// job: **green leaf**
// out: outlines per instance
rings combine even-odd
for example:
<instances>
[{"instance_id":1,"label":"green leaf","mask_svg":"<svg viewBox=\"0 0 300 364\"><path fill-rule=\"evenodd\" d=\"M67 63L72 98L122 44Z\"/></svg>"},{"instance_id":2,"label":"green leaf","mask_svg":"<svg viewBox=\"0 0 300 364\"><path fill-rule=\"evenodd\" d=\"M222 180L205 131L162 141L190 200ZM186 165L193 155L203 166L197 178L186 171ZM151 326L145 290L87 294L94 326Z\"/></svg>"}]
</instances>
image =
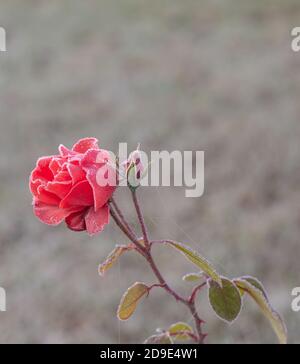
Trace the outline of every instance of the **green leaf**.
<instances>
[{"instance_id":1,"label":"green leaf","mask_svg":"<svg viewBox=\"0 0 300 364\"><path fill-rule=\"evenodd\" d=\"M263 313L270 322L272 327L278 338L280 344L287 344L287 330L284 322L279 314L273 309L268 300L261 290L247 280L239 278L234 280L234 281L239 288L243 290L251 296L261 309Z\"/></svg>"},{"instance_id":2,"label":"green leaf","mask_svg":"<svg viewBox=\"0 0 300 364\"><path fill-rule=\"evenodd\" d=\"M241 297L242 299L245 294L245 291L238 287L237 287L239 291Z\"/></svg>"},{"instance_id":3,"label":"green leaf","mask_svg":"<svg viewBox=\"0 0 300 364\"><path fill-rule=\"evenodd\" d=\"M133 249L134 248L130 245L116 245L115 249L109 254L103 263L99 265L98 270L100 276L104 276L105 272L110 269L121 255L125 252Z\"/></svg>"},{"instance_id":4,"label":"green leaf","mask_svg":"<svg viewBox=\"0 0 300 364\"><path fill-rule=\"evenodd\" d=\"M144 341L144 344L173 344L173 340L172 339L168 333L161 333L163 334L159 334L153 335L148 338Z\"/></svg>"},{"instance_id":5,"label":"green leaf","mask_svg":"<svg viewBox=\"0 0 300 364\"><path fill-rule=\"evenodd\" d=\"M198 253L194 251L185 245L181 244L182 243L167 241L166 243L170 245L184 254L186 258L199 267L200 267L203 272L206 273L209 277L220 285L222 285L222 281L220 276L208 261Z\"/></svg>"},{"instance_id":6,"label":"green leaf","mask_svg":"<svg viewBox=\"0 0 300 364\"><path fill-rule=\"evenodd\" d=\"M148 288L145 284L140 282L136 282L130 287L128 289L124 294L119 305L117 314L119 319L123 321L128 319L134 312L140 299L146 294L148 293Z\"/></svg>"},{"instance_id":7,"label":"green leaf","mask_svg":"<svg viewBox=\"0 0 300 364\"><path fill-rule=\"evenodd\" d=\"M199 281L200 279L204 277L204 273L203 272L199 272L197 273L189 273L183 276L182 279L184 281L192 283Z\"/></svg>"},{"instance_id":8,"label":"green leaf","mask_svg":"<svg viewBox=\"0 0 300 364\"><path fill-rule=\"evenodd\" d=\"M189 334L189 333L193 334L193 330L191 326L183 322L178 322L176 323L171 325L167 331L168 331L171 337L175 340L188 340L191 338Z\"/></svg>"},{"instance_id":9,"label":"green leaf","mask_svg":"<svg viewBox=\"0 0 300 364\"><path fill-rule=\"evenodd\" d=\"M268 300L268 297L264 287L263 288L263 284L256 278L251 276L243 276L239 278L247 281L255 287L260 290L267 300ZM243 289L240 289L244 292L246 292L242 290Z\"/></svg>"},{"instance_id":10,"label":"green leaf","mask_svg":"<svg viewBox=\"0 0 300 364\"><path fill-rule=\"evenodd\" d=\"M235 320L240 312L242 303L240 294L238 288L230 280L226 278L222 278L222 288L217 283L213 281L209 281L209 300L212 307L216 314L222 319L228 322Z\"/></svg>"}]
</instances>

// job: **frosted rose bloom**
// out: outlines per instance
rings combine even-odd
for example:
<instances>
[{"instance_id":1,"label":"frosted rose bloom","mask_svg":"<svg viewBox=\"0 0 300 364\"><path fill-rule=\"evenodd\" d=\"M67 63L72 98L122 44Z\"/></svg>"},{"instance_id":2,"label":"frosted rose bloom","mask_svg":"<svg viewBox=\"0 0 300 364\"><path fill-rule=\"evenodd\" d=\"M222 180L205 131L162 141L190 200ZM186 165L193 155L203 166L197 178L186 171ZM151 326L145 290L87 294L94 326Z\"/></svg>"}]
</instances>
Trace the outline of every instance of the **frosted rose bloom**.
<instances>
[{"instance_id":1,"label":"frosted rose bloom","mask_svg":"<svg viewBox=\"0 0 300 364\"><path fill-rule=\"evenodd\" d=\"M50 225L58 225L64 220L70 229L76 231L82 231L86 230L91 235L100 232L109 221L109 210L108 201L117 186L109 185L104 181L99 181L99 176L105 176L108 172L113 174L109 152L98 147L98 140L95 138L85 138L80 140L70 150L61 144L59 147L59 154L51 156L47 156L39 158L35 167L30 176L30 189L33 195L33 207L35 215L43 222Z\"/></svg>"}]
</instances>

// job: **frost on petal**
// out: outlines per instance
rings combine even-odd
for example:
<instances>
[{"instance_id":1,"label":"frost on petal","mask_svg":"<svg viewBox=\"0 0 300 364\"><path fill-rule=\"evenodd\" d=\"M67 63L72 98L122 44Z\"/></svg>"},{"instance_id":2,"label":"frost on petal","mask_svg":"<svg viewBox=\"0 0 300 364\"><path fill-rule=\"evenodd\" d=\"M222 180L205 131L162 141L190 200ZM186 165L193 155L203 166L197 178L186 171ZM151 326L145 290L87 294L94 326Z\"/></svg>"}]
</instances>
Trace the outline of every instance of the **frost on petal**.
<instances>
[{"instance_id":1,"label":"frost on petal","mask_svg":"<svg viewBox=\"0 0 300 364\"><path fill-rule=\"evenodd\" d=\"M45 185L40 185L37 189L37 196L36 196L39 201L44 203L50 205L58 206L60 201L60 200L57 195L53 194L54 193L49 192L45 189Z\"/></svg>"},{"instance_id":2,"label":"frost on petal","mask_svg":"<svg viewBox=\"0 0 300 364\"><path fill-rule=\"evenodd\" d=\"M81 139L80 140L76 142L72 148L72 151L74 151L78 153L85 153L87 150L92 149L99 149L98 145L98 141L96 138L92 137L89 137Z\"/></svg>"},{"instance_id":3,"label":"frost on petal","mask_svg":"<svg viewBox=\"0 0 300 364\"><path fill-rule=\"evenodd\" d=\"M107 202L112 195L116 187L114 186L99 186L99 185L97 181L97 170L93 169L92 169L87 172L87 179L92 187L93 191L94 201L95 210L97 210L107 203Z\"/></svg>"},{"instance_id":4,"label":"frost on petal","mask_svg":"<svg viewBox=\"0 0 300 364\"><path fill-rule=\"evenodd\" d=\"M99 209L95 212L93 208L90 208L85 218L87 232L91 235L93 235L103 230L105 225L108 224L109 220L109 208L107 204Z\"/></svg>"},{"instance_id":5,"label":"frost on petal","mask_svg":"<svg viewBox=\"0 0 300 364\"><path fill-rule=\"evenodd\" d=\"M80 181L84 180L86 175L84 171L83 171L81 167L73 163L68 163L67 166L67 168L72 180L72 183L75 184L79 182Z\"/></svg>"},{"instance_id":6,"label":"frost on petal","mask_svg":"<svg viewBox=\"0 0 300 364\"><path fill-rule=\"evenodd\" d=\"M55 157L50 161L49 166L49 168L53 174L54 175L56 175L61 169L64 162L64 159L60 157Z\"/></svg>"},{"instance_id":7,"label":"frost on petal","mask_svg":"<svg viewBox=\"0 0 300 364\"><path fill-rule=\"evenodd\" d=\"M60 154L62 157L66 157L71 155L75 155L76 153L71 150L63 145L64 144L60 144L58 149L59 149Z\"/></svg>"},{"instance_id":8,"label":"frost on petal","mask_svg":"<svg viewBox=\"0 0 300 364\"><path fill-rule=\"evenodd\" d=\"M62 170L55 176L54 180L58 182L70 181L72 180L70 175L68 171L67 172L67 168L66 170Z\"/></svg>"},{"instance_id":9,"label":"frost on petal","mask_svg":"<svg viewBox=\"0 0 300 364\"><path fill-rule=\"evenodd\" d=\"M73 230L74 231L82 231L86 230L85 215L86 217L87 210L86 208L82 210L74 213L73 213L66 217L65 221L69 229Z\"/></svg>"},{"instance_id":10,"label":"frost on petal","mask_svg":"<svg viewBox=\"0 0 300 364\"><path fill-rule=\"evenodd\" d=\"M88 170L88 169L97 167L98 169L101 165L105 165L109 159L109 152L104 150L94 149L89 149L84 155L81 161L81 165L84 170Z\"/></svg>"},{"instance_id":11,"label":"frost on petal","mask_svg":"<svg viewBox=\"0 0 300 364\"><path fill-rule=\"evenodd\" d=\"M93 194L92 189L88 181L81 181L73 187L70 191L61 202L60 205L61 208L66 208L72 206L93 206L94 204Z\"/></svg>"},{"instance_id":12,"label":"frost on petal","mask_svg":"<svg viewBox=\"0 0 300 364\"><path fill-rule=\"evenodd\" d=\"M109 159L109 152L104 150L94 150L90 149L84 156L81 162L81 166L86 172L86 177L90 184L93 190L94 202L95 209L96 211L104 205L105 205L113 193L116 187L116 172L107 162ZM104 179L106 171L110 177L103 181L99 179L101 179L102 173ZM106 186L104 182L107 182Z\"/></svg>"},{"instance_id":13,"label":"frost on petal","mask_svg":"<svg viewBox=\"0 0 300 364\"><path fill-rule=\"evenodd\" d=\"M43 223L51 225L57 225L63 221L66 217L72 213L78 211L78 207L76 208L62 209L57 206L45 204L45 203L35 200L34 199L33 206L34 212L37 218L41 220Z\"/></svg>"},{"instance_id":14,"label":"frost on petal","mask_svg":"<svg viewBox=\"0 0 300 364\"><path fill-rule=\"evenodd\" d=\"M49 192L50 192L54 194L61 199L63 199L70 191L72 187L72 182L70 181L59 182L55 181L50 181L52 182L48 182L47 186L44 188Z\"/></svg>"},{"instance_id":15,"label":"frost on petal","mask_svg":"<svg viewBox=\"0 0 300 364\"><path fill-rule=\"evenodd\" d=\"M30 178L29 183L29 187L31 192L33 196L37 197L38 193L38 188L42 183L42 181L38 179L36 180L32 180L32 178Z\"/></svg>"},{"instance_id":16,"label":"frost on petal","mask_svg":"<svg viewBox=\"0 0 300 364\"><path fill-rule=\"evenodd\" d=\"M44 186L46 185L47 181L43 178L36 177L36 172L34 169L31 174L29 180L29 187L32 194L37 197L38 195L38 190L39 186L43 185Z\"/></svg>"},{"instance_id":17,"label":"frost on petal","mask_svg":"<svg viewBox=\"0 0 300 364\"><path fill-rule=\"evenodd\" d=\"M41 185L45 185L49 180L53 180L53 174L49 166L53 156L45 156L47 157L43 157L39 158L34 169L31 173L29 180L29 187L32 194L36 197L38 197L38 189Z\"/></svg>"},{"instance_id":18,"label":"frost on petal","mask_svg":"<svg viewBox=\"0 0 300 364\"><path fill-rule=\"evenodd\" d=\"M32 172L30 177L30 181L42 180L46 181L54 179L53 178L53 174L50 168L49 169L49 165L53 157L51 156L45 156L47 157L42 157L38 159L35 169Z\"/></svg>"}]
</instances>

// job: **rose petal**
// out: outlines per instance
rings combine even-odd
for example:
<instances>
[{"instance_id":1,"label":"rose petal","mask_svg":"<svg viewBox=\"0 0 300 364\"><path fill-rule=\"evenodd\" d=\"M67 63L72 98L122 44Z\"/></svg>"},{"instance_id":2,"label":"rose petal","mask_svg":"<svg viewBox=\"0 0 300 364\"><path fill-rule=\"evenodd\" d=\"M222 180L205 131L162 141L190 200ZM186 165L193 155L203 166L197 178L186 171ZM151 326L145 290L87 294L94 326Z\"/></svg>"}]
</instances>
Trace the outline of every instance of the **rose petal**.
<instances>
[{"instance_id":1,"label":"rose petal","mask_svg":"<svg viewBox=\"0 0 300 364\"><path fill-rule=\"evenodd\" d=\"M33 196L37 197L38 193L37 191L39 186L43 183L42 182L40 179L32 180L31 176L30 178L29 185L30 190L33 195Z\"/></svg>"},{"instance_id":2,"label":"rose petal","mask_svg":"<svg viewBox=\"0 0 300 364\"><path fill-rule=\"evenodd\" d=\"M65 221L69 229L73 230L74 231L82 231L86 230L85 215L86 217L87 210L86 208L82 210L74 213L73 213L66 217Z\"/></svg>"},{"instance_id":3,"label":"rose petal","mask_svg":"<svg viewBox=\"0 0 300 364\"><path fill-rule=\"evenodd\" d=\"M56 175L55 176L54 180L57 182L63 182L70 181L72 180L70 175L67 169L61 171Z\"/></svg>"},{"instance_id":4,"label":"rose petal","mask_svg":"<svg viewBox=\"0 0 300 364\"><path fill-rule=\"evenodd\" d=\"M34 212L37 218L41 220L43 223L51 225L57 225L62 221L69 215L74 212L78 211L78 207L76 208L62 209L57 206L49 205L46 204L37 200L34 200L33 204Z\"/></svg>"},{"instance_id":5,"label":"rose petal","mask_svg":"<svg viewBox=\"0 0 300 364\"><path fill-rule=\"evenodd\" d=\"M31 173L29 180L29 186L31 193L35 196L39 195L38 194L38 187L41 185L45 185L49 180L53 180L53 174L49 167L51 161L53 157L54 156L47 156L39 158L34 169Z\"/></svg>"},{"instance_id":6,"label":"rose petal","mask_svg":"<svg viewBox=\"0 0 300 364\"><path fill-rule=\"evenodd\" d=\"M63 145L61 143L58 148L61 156L64 157L71 155L74 155L75 153Z\"/></svg>"},{"instance_id":7,"label":"rose petal","mask_svg":"<svg viewBox=\"0 0 300 364\"><path fill-rule=\"evenodd\" d=\"M93 206L94 204L93 196L93 192L91 187L88 181L85 180L80 182L71 189L70 191L61 202L60 205L61 208L65 208L73 206Z\"/></svg>"},{"instance_id":8,"label":"rose petal","mask_svg":"<svg viewBox=\"0 0 300 364\"><path fill-rule=\"evenodd\" d=\"M86 174L82 169L80 166L76 165L73 163L68 163L67 166L68 171L72 179L72 183L75 184L78 182L83 180L84 179L85 179Z\"/></svg>"},{"instance_id":9,"label":"rose petal","mask_svg":"<svg viewBox=\"0 0 300 364\"><path fill-rule=\"evenodd\" d=\"M49 168L53 174L54 175L56 175L61 169L64 162L64 159L59 157L55 158L53 158L49 164Z\"/></svg>"},{"instance_id":10,"label":"rose petal","mask_svg":"<svg viewBox=\"0 0 300 364\"><path fill-rule=\"evenodd\" d=\"M52 193L56 195L59 199L63 199L70 191L72 187L72 182L70 181L66 181L62 182L52 181L53 182L48 182L48 183L45 188L47 191Z\"/></svg>"},{"instance_id":11,"label":"rose petal","mask_svg":"<svg viewBox=\"0 0 300 364\"><path fill-rule=\"evenodd\" d=\"M36 198L41 202L46 203L44 204L58 206L60 202L60 198L56 195L52 193L47 191L45 188L47 186L43 185L40 185L37 189L37 194Z\"/></svg>"},{"instance_id":12,"label":"rose petal","mask_svg":"<svg viewBox=\"0 0 300 364\"><path fill-rule=\"evenodd\" d=\"M53 157L54 156L46 156L38 159L35 169L32 172L30 178L31 181L40 180L46 180L46 181L54 179L53 178L53 174L49 167L49 165Z\"/></svg>"},{"instance_id":13,"label":"rose petal","mask_svg":"<svg viewBox=\"0 0 300 364\"><path fill-rule=\"evenodd\" d=\"M116 188L117 187L111 186L99 186L97 180L97 171L93 170L89 170L87 173L87 179L92 187L93 191L94 203L95 211L99 209L104 205L106 204L109 199L112 195Z\"/></svg>"},{"instance_id":14,"label":"rose petal","mask_svg":"<svg viewBox=\"0 0 300 364\"><path fill-rule=\"evenodd\" d=\"M81 139L74 144L71 150L79 153L85 153L87 150L92 149L99 149L98 145L98 141L96 138L92 137L89 137Z\"/></svg>"},{"instance_id":15,"label":"rose petal","mask_svg":"<svg viewBox=\"0 0 300 364\"><path fill-rule=\"evenodd\" d=\"M106 204L95 212L93 208L90 208L87 213L85 219L87 232L91 235L93 235L103 230L105 225L108 224L109 220L109 208L107 204Z\"/></svg>"},{"instance_id":16,"label":"rose petal","mask_svg":"<svg viewBox=\"0 0 300 364\"><path fill-rule=\"evenodd\" d=\"M103 165L104 165L108 162L110 157L109 152L105 150L93 149L89 149L84 155L81 160L81 165L84 170L95 167L97 166L98 168Z\"/></svg>"},{"instance_id":17,"label":"rose petal","mask_svg":"<svg viewBox=\"0 0 300 364\"><path fill-rule=\"evenodd\" d=\"M107 161L109 157L108 151L102 150L92 150L92 149L86 152L81 162L81 166L86 172L86 177L92 187L93 191L94 201L95 210L97 210L107 203L108 200L111 196L116 188L116 175L114 170L106 163L103 161ZM101 168L105 168L103 170L104 174L109 171L110 172L109 177L112 179L109 181L109 185L105 185L106 179L101 181L101 176L102 172Z\"/></svg>"}]
</instances>

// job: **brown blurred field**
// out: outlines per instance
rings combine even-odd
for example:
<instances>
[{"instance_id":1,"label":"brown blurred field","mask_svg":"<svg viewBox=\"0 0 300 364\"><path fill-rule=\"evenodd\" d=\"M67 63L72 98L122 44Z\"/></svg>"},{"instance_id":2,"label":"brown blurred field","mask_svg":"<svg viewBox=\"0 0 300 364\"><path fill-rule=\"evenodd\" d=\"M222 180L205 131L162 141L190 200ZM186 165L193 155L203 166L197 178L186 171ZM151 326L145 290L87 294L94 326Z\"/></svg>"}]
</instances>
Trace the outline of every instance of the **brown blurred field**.
<instances>
[{"instance_id":1,"label":"brown blurred field","mask_svg":"<svg viewBox=\"0 0 300 364\"><path fill-rule=\"evenodd\" d=\"M63 225L56 228L45 226L33 217L27 178L39 155L54 154L59 143L69 145L83 136L97 136L104 148L115 150L120 142L129 142L133 149L140 141L144 150L205 150L205 195L198 199L186 199L181 188L150 188L140 191L152 238L167 237L186 242L207 256L222 273L232 277L246 273L257 276L264 284L275 307L281 312L287 323L290 343L300 342L300 314L291 311L291 289L300 285L300 192L300 102L300 55L291 51L291 28L300 25L300 5L298 0L228 1L165 0L79 1L1 1L0 6L0 25L7 29L7 53L0 53L0 172L0 283L7 291L7 313L0 312L0 343L124 343L141 342L159 327L166 327L175 321L190 320L188 312L160 290L155 290L127 323L118 323L115 314L119 300L126 288L136 280L152 283L155 279L139 257L128 253L103 280L97 275L97 267L116 243L125 242L112 222L101 236L90 238L85 234L69 232ZM273 332L254 304L248 299L239 319L229 327L214 316L204 295L199 301L199 312L207 320L208 343L276 343ZM165 248L155 253L164 273L172 285L183 292L187 289L180 276L194 269L183 257ZM133 222L134 216L127 192L123 190L116 194Z\"/></svg>"}]
</instances>

